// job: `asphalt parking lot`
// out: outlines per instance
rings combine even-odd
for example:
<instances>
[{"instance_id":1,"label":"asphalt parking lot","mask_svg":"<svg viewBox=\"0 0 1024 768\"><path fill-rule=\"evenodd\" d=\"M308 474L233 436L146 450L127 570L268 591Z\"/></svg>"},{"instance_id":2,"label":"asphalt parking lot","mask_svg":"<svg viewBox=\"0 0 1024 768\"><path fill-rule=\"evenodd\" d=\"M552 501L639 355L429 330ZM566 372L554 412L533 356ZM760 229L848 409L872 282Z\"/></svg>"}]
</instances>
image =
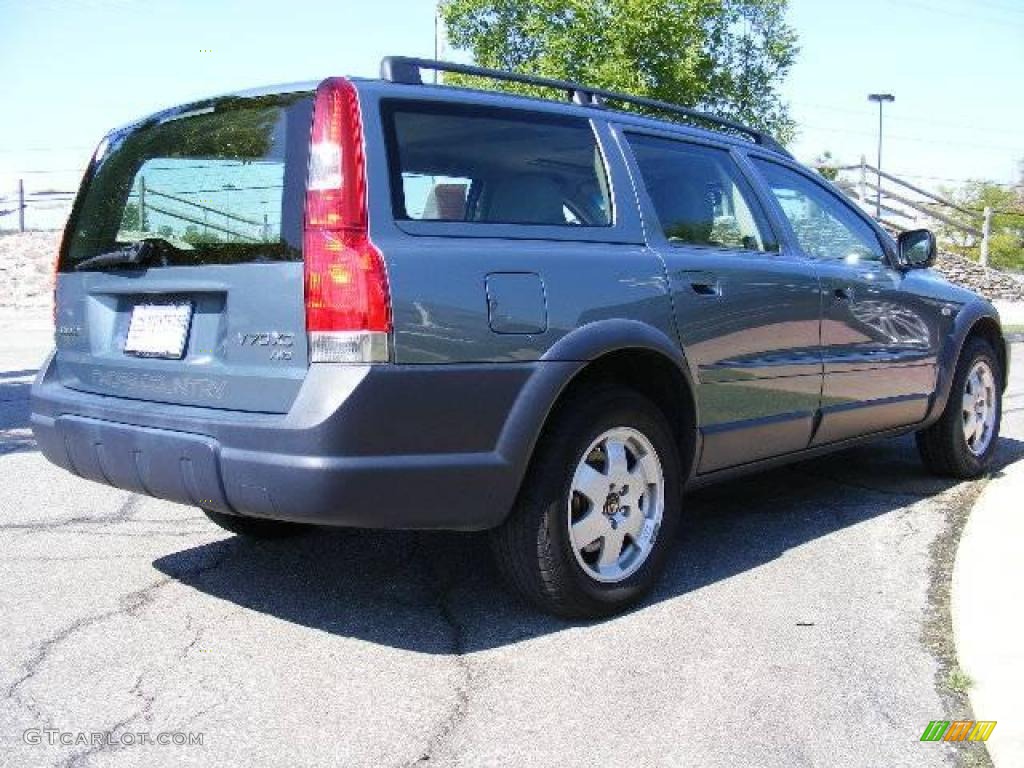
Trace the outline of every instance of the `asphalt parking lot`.
<instances>
[{"instance_id":1,"label":"asphalt parking lot","mask_svg":"<svg viewBox=\"0 0 1024 768\"><path fill-rule=\"evenodd\" d=\"M45 317L0 320L6 344L0 352L0 648L0 764L7 765L579 766L599 764L667 766L920 766L986 763L980 745L953 748L918 740L928 720L952 718L963 702L945 686L944 584L956 530L982 483L952 484L926 476L908 439L892 440L743 480L693 496L703 521L678 542L666 578L652 598L629 615L591 624L572 624L536 614L501 589L481 536L319 530L296 540L249 544L212 526L198 510L95 485L52 467L39 456L27 428L29 382L50 343ZM999 457L1002 464L1024 456L1019 352ZM115 733L112 743L29 743L33 729ZM202 745L126 744L124 734L201 733Z\"/></svg>"}]
</instances>

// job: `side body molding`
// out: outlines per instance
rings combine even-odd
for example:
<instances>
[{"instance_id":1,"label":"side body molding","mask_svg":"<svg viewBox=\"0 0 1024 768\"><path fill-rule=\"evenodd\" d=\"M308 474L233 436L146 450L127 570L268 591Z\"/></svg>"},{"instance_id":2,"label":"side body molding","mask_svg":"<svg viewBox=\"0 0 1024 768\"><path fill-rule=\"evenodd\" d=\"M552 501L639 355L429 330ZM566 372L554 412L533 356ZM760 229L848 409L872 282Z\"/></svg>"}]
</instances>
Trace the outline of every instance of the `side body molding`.
<instances>
[{"instance_id":1,"label":"side body molding","mask_svg":"<svg viewBox=\"0 0 1024 768\"><path fill-rule=\"evenodd\" d=\"M543 356L542 360L570 360L591 361L611 352L633 349L657 352L675 362L691 386L695 374L675 340L660 330L646 323L635 320L616 318L588 323L568 333L548 349Z\"/></svg>"}]
</instances>

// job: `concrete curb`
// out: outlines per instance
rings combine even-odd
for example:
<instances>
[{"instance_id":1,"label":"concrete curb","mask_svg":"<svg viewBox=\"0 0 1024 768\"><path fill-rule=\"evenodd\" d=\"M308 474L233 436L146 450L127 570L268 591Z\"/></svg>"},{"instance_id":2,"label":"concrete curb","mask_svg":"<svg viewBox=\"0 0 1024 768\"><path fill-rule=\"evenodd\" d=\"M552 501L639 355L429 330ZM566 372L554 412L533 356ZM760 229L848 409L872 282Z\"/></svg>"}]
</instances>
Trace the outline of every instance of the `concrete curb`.
<instances>
[{"instance_id":1,"label":"concrete curb","mask_svg":"<svg viewBox=\"0 0 1024 768\"><path fill-rule=\"evenodd\" d=\"M953 572L951 605L954 635L960 667L974 680L969 692L975 719L996 720L998 724L986 745L996 768L1014 768L1024 765L1024 616L1021 609L1024 604L1024 515L1020 515L1021 499L1024 495L1024 460L1006 467L989 482L973 508L960 541Z\"/></svg>"},{"instance_id":2,"label":"concrete curb","mask_svg":"<svg viewBox=\"0 0 1024 768\"><path fill-rule=\"evenodd\" d=\"M1000 315L1001 324L1009 326L1012 325L1024 325L1024 302L1018 301L996 300L993 303Z\"/></svg>"}]
</instances>

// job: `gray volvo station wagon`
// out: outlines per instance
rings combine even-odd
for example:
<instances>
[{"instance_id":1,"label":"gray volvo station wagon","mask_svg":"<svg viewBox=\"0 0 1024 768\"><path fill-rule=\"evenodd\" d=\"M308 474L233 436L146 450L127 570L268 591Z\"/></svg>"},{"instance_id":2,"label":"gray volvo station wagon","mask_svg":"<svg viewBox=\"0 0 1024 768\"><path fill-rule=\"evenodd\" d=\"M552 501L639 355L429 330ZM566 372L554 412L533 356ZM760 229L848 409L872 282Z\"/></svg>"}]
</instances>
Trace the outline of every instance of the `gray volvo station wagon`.
<instances>
[{"instance_id":1,"label":"gray volvo station wagon","mask_svg":"<svg viewBox=\"0 0 1024 768\"><path fill-rule=\"evenodd\" d=\"M47 459L84 478L202 508L216 524L242 535L274 538L319 525L415 529L488 530L500 570L514 588L542 609L573 618L607 615L635 603L657 580L685 511L685 490L876 438L914 431L924 463L935 472L964 479L984 472L996 446L1009 357L994 307L933 272L935 237L921 229L894 240L820 176L800 166L769 136L706 113L575 84L428 60L389 57L379 79L340 79L226 95L160 112L107 135L96 150L76 199L59 255L55 303L55 350L33 385L31 424ZM449 71L552 88L569 98L548 100L423 83L426 70Z\"/></svg>"}]
</instances>

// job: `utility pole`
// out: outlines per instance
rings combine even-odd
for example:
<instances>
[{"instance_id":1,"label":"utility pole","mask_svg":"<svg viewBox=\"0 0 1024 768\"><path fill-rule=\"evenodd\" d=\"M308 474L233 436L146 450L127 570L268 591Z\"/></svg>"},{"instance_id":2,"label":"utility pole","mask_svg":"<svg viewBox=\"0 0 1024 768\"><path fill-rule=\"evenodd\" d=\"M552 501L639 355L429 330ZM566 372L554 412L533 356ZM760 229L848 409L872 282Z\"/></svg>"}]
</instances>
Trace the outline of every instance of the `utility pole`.
<instances>
[{"instance_id":1,"label":"utility pole","mask_svg":"<svg viewBox=\"0 0 1024 768\"><path fill-rule=\"evenodd\" d=\"M860 171L858 189L858 195L862 205L867 205L867 168L866 157L862 153L860 160Z\"/></svg>"},{"instance_id":2,"label":"utility pole","mask_svg":"<svg viewBox=\"0 0 1024 768\"><path fill-rule=\"evenodd\" d=\"M24 184L23 179L18 179L18 210L19 232L25 232L25 201Z\"/></svg>"},{"instance_id":3,"label":"utility pole","mask_svg":"<svg viewBox=\"0 0 1024 768\"><path fill-rule=\"evenodd\" d=\"M145 232L146 230L146 184L144 176L140 176L139 197L139 230Z\"/></svg>"},{"instance_id":4,"label":"utility pole","mask_svg":"<svg viewBox=\"0 0 1024 768\"><path fill-rule=\"evenodd\" d=\"M439 28L440 6L439 4L435 4L434 13L434 60L438 60L440 51L439 36ZM438 74L437 70L433 70L433 83L438 84Z\"/></svg>"},{"instance_id":5,"label":"utility pole","mask_svg":"<svg viewBox=\"0 0 1024 768\"><path fill-rule=\"evenodd\" d=\"M985 206L983 213L982 239L980 249L980 263L985 267L989 267L989 260L990 240L993 209L989 206Z\"/></svg>"},{"instance_id":6,"label":"utility pole","mask_svg":"<svg viewBox=\"0 0 1024 768\"><path fill-rule=\"evenodd\" d=\"M894 102L894 95L886 93L875 93L867 95L869 101L878 103L879 113L878 145L877 150L877 163L876 170L878 173L876 185L876 219L881 219L881 189L882 179L881 175L882 165L883 110L883 104L887 102Z\"/></svg>"}]
</instances>

